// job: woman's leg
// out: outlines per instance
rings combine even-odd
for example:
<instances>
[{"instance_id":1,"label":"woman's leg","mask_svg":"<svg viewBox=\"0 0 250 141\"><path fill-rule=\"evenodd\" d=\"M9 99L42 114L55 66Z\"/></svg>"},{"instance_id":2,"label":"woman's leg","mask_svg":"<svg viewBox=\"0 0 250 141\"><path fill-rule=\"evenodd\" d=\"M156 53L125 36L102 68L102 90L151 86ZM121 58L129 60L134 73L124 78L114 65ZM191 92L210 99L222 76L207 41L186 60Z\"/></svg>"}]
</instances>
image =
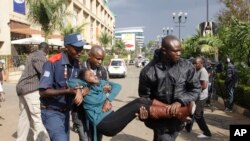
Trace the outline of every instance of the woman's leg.
<instances>
[{"instance_id":1,"label":"woman's leg","mask_svg":"<svg viewBox=\"0 0 250 141\"><path fill-rule=\"evenodd\" d=\"M97 130L103 134L107 136L113 136L120 132L124 127L136 117L136 114L142 106L146 107L146 109L148 109L152 102L151 100L143 98L137 98L119 109L117 111L113 112L103 119L97 126Z\"/></svg>"}]
</instances>

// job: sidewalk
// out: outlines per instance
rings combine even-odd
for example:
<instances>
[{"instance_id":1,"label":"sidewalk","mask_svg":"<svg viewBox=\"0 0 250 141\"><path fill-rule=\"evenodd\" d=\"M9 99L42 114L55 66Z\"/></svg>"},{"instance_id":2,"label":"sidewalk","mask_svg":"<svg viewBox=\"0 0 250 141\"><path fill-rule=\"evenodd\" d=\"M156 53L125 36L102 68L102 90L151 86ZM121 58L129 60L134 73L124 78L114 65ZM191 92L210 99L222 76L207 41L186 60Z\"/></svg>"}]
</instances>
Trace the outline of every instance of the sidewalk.
<instances>
[{"instance_id":1,"label":"sidewalk","mask_svg":"<svg viewBox=\"0 0 250 141\"><path fill-rule=\"evenodd\" d=\"M213 135L211 139L207 140L216 141L229 141L229 124L250 124L250 118L244 116L235 112L229 113L224 113L224 106L218 102L214 102L214 106L217 108L213 112L208 108L205 109L205 115L206 121ZM18 102L18 98L15 92L15 83L5 83L4 88L6 92L6 100L2 105L0 109L0 124L3 124L0 127L0 137L1 141L14 141L16 136L16 130L18 118L19 111ZM135 119L121 132L117 135L113 137L104 137L102 141L152 141L153 137L152 131L146 127L141 121ZM177 141L194 141L205 140L203 139L198 139L196 136L201 132L198 127L196 123L194 123L193 129L191 133L187 133L184 129L180 134L177 139ZM116 99L113 103L114 109L118 108L130 101L136 97L133 95L126 95L122 92ZM78 141L78 135L71 131L71 141ZM134 89L130 89L132 90L127 91L134 91Z\"/></svg>"}]
</instances>

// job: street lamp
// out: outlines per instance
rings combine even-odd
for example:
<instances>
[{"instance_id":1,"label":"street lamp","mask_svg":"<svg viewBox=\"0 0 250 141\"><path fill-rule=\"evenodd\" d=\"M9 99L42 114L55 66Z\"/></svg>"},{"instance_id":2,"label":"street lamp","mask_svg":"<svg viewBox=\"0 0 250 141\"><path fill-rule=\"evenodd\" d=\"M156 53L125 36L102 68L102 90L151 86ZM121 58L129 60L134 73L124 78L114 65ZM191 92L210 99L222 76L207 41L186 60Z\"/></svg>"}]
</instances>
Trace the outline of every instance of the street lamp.
<instances>
[{"instance_id":1,"label":"street lamp","mask_svg":"<svg viewBox=\"0 0 250 141\"><path fill-rule=\"evenodd\" d=\"M168 35L173 33L173 27L166 27L168 28L163 27L162 31L163 29L163 36Z\"/></svg>"},{"instance_id":2,"label":"street lamp","mask_svg":"<svg viewBox=\"0 0 250 141\"><path fill-rule=\"evenodd\" d=\"M173 27L168 27L166 28L167 34L168 35L173 33Z\"/></svg>"},{"instance_id":3,"label":"street lamp","mask_svg":"<svg viewBox=\"0 0 250 141\"><path fill-rule=\"evenodd\" d=\"M187 13L186 12L184 13L180 11L178 14L174 13L173 14L173 19L174 23L178 23L179 33L179 41L180 39L180 29L181 25L179 24L184 23L187 21ZM184 16L184 21L183 19Z\"/></svg>"}]
</instances>

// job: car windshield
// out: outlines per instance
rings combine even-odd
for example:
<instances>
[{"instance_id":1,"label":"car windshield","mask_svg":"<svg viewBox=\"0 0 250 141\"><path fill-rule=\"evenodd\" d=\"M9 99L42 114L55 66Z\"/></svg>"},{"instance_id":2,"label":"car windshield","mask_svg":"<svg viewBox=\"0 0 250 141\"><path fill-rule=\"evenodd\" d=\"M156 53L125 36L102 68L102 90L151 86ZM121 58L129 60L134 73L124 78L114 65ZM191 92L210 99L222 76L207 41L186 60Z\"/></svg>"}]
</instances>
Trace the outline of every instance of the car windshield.
<instances>
[{"instance_id":1,"label":"car windshield","mask_svg":"<svg viewBox=\"0 0 250 141\"><path fill-rule=\"evenodd\" d=\"M111 64L111 66L121 66L122 64L122 62L120 61L112 61Z\"/></svg>"}]
</instances>

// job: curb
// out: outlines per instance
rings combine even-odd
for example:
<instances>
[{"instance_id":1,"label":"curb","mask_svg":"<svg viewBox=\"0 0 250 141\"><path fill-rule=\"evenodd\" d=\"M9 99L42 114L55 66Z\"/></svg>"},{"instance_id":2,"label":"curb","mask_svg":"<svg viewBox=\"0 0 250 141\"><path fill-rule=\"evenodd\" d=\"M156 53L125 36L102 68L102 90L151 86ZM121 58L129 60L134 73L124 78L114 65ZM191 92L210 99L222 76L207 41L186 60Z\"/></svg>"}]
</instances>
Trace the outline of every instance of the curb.
<instances>
[{"instance_id":1,"label":"curb","mask_svg":"<svg viewBox=\"0 0 250 141\"><path fill-rule=\"evenodd\" d=\"M250 111L247 109L240 106L236 104L234 104L233 109L233 111L239 114L246 116L246 117L250 117ZM217 96L217 100L220 104L224 105L224 99L221 97L217 95L215 96Z\"/></svg>"}]
</instances>

